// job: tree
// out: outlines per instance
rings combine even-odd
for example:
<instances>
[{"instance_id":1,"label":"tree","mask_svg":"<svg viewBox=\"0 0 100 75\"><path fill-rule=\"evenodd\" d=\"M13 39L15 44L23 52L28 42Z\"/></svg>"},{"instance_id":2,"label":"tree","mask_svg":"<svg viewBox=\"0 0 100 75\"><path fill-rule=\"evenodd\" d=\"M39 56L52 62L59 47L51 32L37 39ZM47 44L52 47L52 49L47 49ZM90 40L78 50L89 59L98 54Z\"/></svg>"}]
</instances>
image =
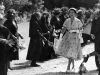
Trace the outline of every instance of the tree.
<instances>
[{"instance_id":1,"label":"tree","mask_svg":"<svg viewBox=\"0 0 100 75\"><path fill-rule=\"evenodd\" d=\"M77 7L75 8L82 7L91 8L97 3L98 3L99 0L44 0L44 6L48 8L49 9L53 9L55 7L60 7L64 6L73 7Z\"/></svg>"},{"instance_id":2,"label":"tree","mask_svg":"<svg viewBox=\"0 0 100 75\"><path fill-rule=\"evenodd\" d=\"M17 10L21 9L19 8L21 7L27 4L28 4L28 0L0 0L0 1L4 2L5 7L5 11L7 11L11 8L13 8Z\"/></svg>"},{"instance_id":3,"label":"tree","mask_svg":"<svg viewBox=\"0 0 100 75\"><path fill-rule=\"evenodd\" d=\"M44 5L43 6L44 1L42 0L28 0L33 3L32 4L33 11L36 10L41 9Z\"/></svg>"},{"instance_id":4,"label":"tree","mask_svg":"<svg viewBox=\"0 0 100 75\"><path fill-rule=\"evenodd\" d=\"M8 11L11 7L12 3L13 5L12 0L2 0L2 2L3 2L5 7L5 11Z\"/></svg>"},{"instance_id":5,"label":"tree","mask_svg":"<svg viewBox=\"0 0 100 75\"><path fill-rule=\"evenodd\" d=\"M95 4L96 4L100 1L98 0L76 0L79 6L88 7L86 8L91 8L95 6Z\"/></svg>"}]
</instances>

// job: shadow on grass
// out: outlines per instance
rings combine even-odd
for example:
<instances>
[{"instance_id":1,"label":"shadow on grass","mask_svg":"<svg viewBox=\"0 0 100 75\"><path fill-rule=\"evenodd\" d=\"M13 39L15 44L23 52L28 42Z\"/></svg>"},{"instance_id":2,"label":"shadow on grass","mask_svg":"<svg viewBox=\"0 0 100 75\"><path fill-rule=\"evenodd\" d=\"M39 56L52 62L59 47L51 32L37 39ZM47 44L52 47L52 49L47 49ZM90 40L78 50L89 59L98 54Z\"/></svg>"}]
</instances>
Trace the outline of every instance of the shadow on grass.
<instances>
[{"instance_id":1,"label":"shadow on grass","mask_svg":"<svg viewBox=\"0 0 100 75\"><path fill-rule=\"evenodd\" d=\"M38 75L98 75L98 71L88 71L90 72L79 74L80 73L68 72L52 72L41 74L35 74Z\"/></svg>"},{"instance_id":2,"label":"shadow on grass","mask_svg":"<svg viewBox=\"0 0 100 75\"><path fill-rule=\"evenodd\" d=\"M80 75L77 73L72 73L60 72L48 72L50 73L38 74L35 75Z\"/></svg>"},{"instance_id":3,"label":"shadow on grass","mask_svg":"<svg viewBox=\"0 0 100 75\"><path fill-rule=\"evenodd\" d=\"M15 66L11 68L14 70L19 70L24 69L31 68L30 65L30 61L26 61L26 62L19 63L15 63L14 65Z\"/></svg>"},{"instance_id":4,"label":"shadow on grass","mask_svg":"<svg viewBox=\"0 0 100 75\"><path fill-rule=\"evenodd\" d=\"M31 68L30 65L19 65L21 66L12 67L13 70L19 70L24 69Z\"/></svg>"},{"instance_id":5,"label":"shadow on grass","mask_svg":"<svg viewBox=\"0 0 100 75\"><path fill-rule=\"evenodd\" d=\"M26 62L16 63L13 65L28 65L32 62L30 61L24 61Z\"/></svg>"}]
</instances>

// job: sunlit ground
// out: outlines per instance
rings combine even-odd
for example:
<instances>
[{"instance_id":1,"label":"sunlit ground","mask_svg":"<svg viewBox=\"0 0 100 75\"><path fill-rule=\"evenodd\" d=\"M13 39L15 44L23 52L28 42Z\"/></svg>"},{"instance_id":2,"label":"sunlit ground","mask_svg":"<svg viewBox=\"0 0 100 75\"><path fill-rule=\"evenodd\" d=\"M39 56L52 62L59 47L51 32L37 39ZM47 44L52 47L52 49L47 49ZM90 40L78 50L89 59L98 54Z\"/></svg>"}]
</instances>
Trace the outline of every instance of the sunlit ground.
<instances>
[{"instance_id":1,"label":"sunlit ground","mask_svg":"<svg viewBox=\"0 0 100 75\"><path fill-rule=\"evenodd\" d=\"M68 62L67 58L61 57L60 57L56 59L54 59L40 63L36 63L42 66L38 67L31 67L29 66L30 62L31 61L24 60L26 59L27 51L29 40L28 34L29 30L28 31L29 27L28 22L24 22L24 23L19 24L19 31L24 37L24 38L22 41L20 38L20 43L22 43L25 47L27 49L19 51L19 58L21 59L14 61L13 62L12 60L11 65L14 70L10 70L8 71L8 75L66 75L65 70L66 72ZM92 58L91 56L86 64L85 62L85 65L88 71L96 70L98 68L96 68L94 56L92 56ZM85 46L82 50L84 55L85 55L94 51L94 45L92 42L92 44ZM83 60L83 59L79 61L76 61L75 64L75 68L74 72L78 73L76 72L78 72L79 68L80 65ZM87 75L97 75L97 72L89 72L88 74L84 74ZM66 74L69 75L74 75L72 74ZM79 74L75 74L77 75Z\"/></svg>"}]
</instances>

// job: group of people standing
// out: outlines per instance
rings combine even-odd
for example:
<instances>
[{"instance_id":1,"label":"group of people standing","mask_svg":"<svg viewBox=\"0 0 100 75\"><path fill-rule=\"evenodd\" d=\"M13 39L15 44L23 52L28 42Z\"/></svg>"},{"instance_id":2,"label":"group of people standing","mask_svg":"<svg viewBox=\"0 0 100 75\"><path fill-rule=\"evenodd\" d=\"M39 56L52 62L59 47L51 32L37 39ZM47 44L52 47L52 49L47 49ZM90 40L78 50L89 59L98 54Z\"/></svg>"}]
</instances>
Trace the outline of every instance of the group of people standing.
<instances>
[{"instance_id":1,"label":"group of people standing","mask_svg":"<svg viewBox=\"0 0 100 75\"><path fill-rule=\"evenodd\" d=\"M49 27L48 26L48 22L47 17L48 19L48 14L47 13L43 13L41 17L41 15L40 12L35 12L31 17L29 28L29 34L30 40L27 56L27 60L32 60L31 65L32 66L40 66L35 63L38 61L42 61L50 59L51 57L55 57L56 56L52 46L49 46L48 41L49 39L49 42L53 42L53 38L55 37L53 37Z\"/></svg>"},{"instance_id":2,"label":"group of people standing","mask_svg":"<svg viewBox=\"0 0 100 75\"><path fill-rule=\"evenodd\" d=\"M52 56L52 53L56 58L56 54L59 55L63 56L69 59L67 69L67 71L73 70L75 65L74 62L78 60L79 60L83 57L82 52L82 47L83 47L85 43L86 45L89 39L90 41L95 43L95 52L97 52L99 56L99 26L99 21L94 22L94 21L99 19L99 16L100 12L95 10L91 11L92 10L87 10L85 11L81 9L77 10L78 9L72 8L68 9L67 7L64 7L60 9L58 8L54 9L53 11L49 13L47 12L35 12L31 17L29 29L29 33L30 41L28 51L27 58L28 60L32 60L31 66L40 66L36 64L37 61L42 58L41 55L45 57L45 54L47 54L47 58L49 55ZM61 39L58 47L57 50L53 50L55 49L54 46L50 46L49 44L51 41L54 45L55 42L53 41L56 39ZM96 56L96 61L96 62L100 61L97 59L98 56ZM84 57L84 58L86 61L88 57ZM72 67L71 69L71 65L72 63ZM43 39L46 38L47 40ZM96 34L96 35L94 34L95 32ZM50 50L48 49L51 48ZM44 17L44 21L43 19ZM95 35L95 39L94 37ZM46 48L46 52L45 50ZM50 48L47 48L48 47Z\"/></svg>"},{"instance_id":3,"label":"group of people standing","mask_svg":"<svg viewBox=\"0 0 100 75\"><path fill-rule=\"evenodd\" d=\"M65 22L66 16L67 8L66 10L65 8L61 10L65 12L61 12L63 13L61 15L59 9L55 9L54 11L50 12L45 11L41 12L37 11L32 14L29 25L29 34L30 40L28 49L27 58L25 59L30 60L32 61L30 65L36 67L34 66L39 66L39 65L35 63L38 61L44 61L52 58L56 58L58 56L55 53L53 43L54 45L54 38L56 37L59 37L59 35L61 31L64 20ZM57 36L56 35L56 30L57 32ZM60 18L59 16L60 14Z\"/></svg>"},{"instance_id":4,"label":"group of people standing","mask_svg":"<svg viewBox=\"0 0 100 75\"><path fill-rule=\"evenodd\" d=\"M100 50L99 52L100 46L99 48L100 41L99 39L100 35L99 31L100 27L99 25L100 21L100 11L92 11L86 10L84 13L84 11L80 9L78 10L74 8L70 8L70 9L66 7L62 7L61 9L57 8L55 9L51 12L43 11L44 12L37 11L32 14L29 24L29 35L30 39L27 56L26 60L30 60L32 61L30 65L30 66L34 67L41 66L35 63L41 61L47 60L52 58L56 58L58 54L67 58L68 58L68 63L67 70L65 71L70 71L74 69L75 65L75 61L79 60L83 57L82 52L82 44L84 47L84 41L86 44L88 39L89 40L95 43L95 49L94 53L87 55L88 56L83 58L87 61L89 56L95 55L96 64L99 70L100 66ZM9 67L10 69L10 61L18 59L18 51L19 47L18 42L19 37L23 38L18 32L18 28L17 23L15 19L15 15L16 13L14 9L10 9L5 16L6 20L4 22L4 18L2 14L0 14L0 75L7 75L7 71ZM55 45L55 39L60 39L58 48L55 48L54 43ZM90 30L86 28L89 26ZM82 33L85 31L87 33ZM71 66L72 63L72 68ZM87 31L88 30L90 31ZM56 49L58 50L55 50Z\"/></svg>"},{"instance_id":5,"label":"group of people standing","mask_svg":"<svg viewBox=\"0 0 100 75\"><path fill-rule=\"evenodd\" d=\"M3 11L1 12L0 13L0 75L7 75L7 73L8 69L12 69L10 65L10 62L13 60L18 60L19 59L19 55L18 54L20 53L18 52L20 47L19 48L19 44L18 40L20 36L22 39L22 37L18 32L18 28L16 20L15 21L16 11L13 9L9 9L5 15L4 13L4 9L3 9L1 10L0 11Z\"/></svg>"}]
</instances>

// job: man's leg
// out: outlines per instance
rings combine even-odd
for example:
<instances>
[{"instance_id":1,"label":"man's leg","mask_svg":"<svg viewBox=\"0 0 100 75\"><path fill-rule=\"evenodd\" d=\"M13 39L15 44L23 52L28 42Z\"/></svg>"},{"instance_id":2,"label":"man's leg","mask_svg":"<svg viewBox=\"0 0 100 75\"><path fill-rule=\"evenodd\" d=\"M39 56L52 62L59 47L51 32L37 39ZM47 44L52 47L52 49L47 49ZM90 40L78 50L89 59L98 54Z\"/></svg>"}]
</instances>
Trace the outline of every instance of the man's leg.
<instances>
[{"instance_id":1,"label":"man's leg","mask_svg":"<svg viewBox=\"0 0 100 75\"><path fill-rule=\"evenodd\" d=\"M96 55L97 53L95 51L89 54L85 57L84 58L83 62L87 63L86 62L88 61L89 57Z\"/></svg>"},{"instance_id":2,"label":"man's leg","mask_svg":"<svg viewBox=\"0 0 100 75\"><path fill-rule=\"evenodd\" d=\"M0 63L0 75L7 75L7 68L8 70L7 65L5 62L1 62L3 63Z\"/></svg>"},{"instance_id":3,"label":"man's leg","mask_svg":"<svg viewBox=\"0 0 100 75\"><path fill-rule=\"evenodd\" d=\"M95 57L95 62L99 72L100 68L100 41L98 37L96 40L95 38L95 50L97 53L97 55Z\"/></svg>"},{"instance_id":4,"label":"man's leg","mask_svg":"<svg viewBox=\"0 0 100 75\"><path fill-rule=\"evenodd\" d=\"M37 64L36 65L36 60L35 59L33 60L32 61L30 66L35 67L41 66Z\"/></svg>"},{"instance_id":5,"label":"man's leg","mask_svg":"<svg viewBox=\"0 0 100 75\"><path fill-rule=\"evenodd\" d=\"M98 57L97 62L96 64L99 72L98 71L98 75L100 75L100 55L99 53L97 59Z\"/></svg>"},{"instance_id":6,"label":"man's leg","mask_svg":"<svg viewBox=\"0 0 100 75\"><path fill-rule=\"evenodd\" d=\"M98 70L99 70L99 65L98 56L96 54L95 58L95 62Z\"/></svg>"}]
</instances>

